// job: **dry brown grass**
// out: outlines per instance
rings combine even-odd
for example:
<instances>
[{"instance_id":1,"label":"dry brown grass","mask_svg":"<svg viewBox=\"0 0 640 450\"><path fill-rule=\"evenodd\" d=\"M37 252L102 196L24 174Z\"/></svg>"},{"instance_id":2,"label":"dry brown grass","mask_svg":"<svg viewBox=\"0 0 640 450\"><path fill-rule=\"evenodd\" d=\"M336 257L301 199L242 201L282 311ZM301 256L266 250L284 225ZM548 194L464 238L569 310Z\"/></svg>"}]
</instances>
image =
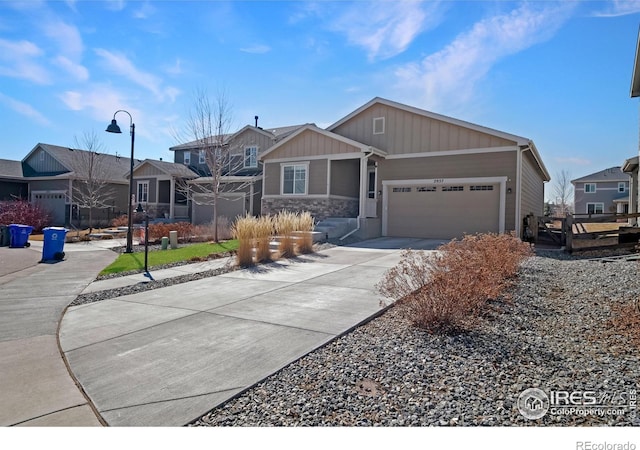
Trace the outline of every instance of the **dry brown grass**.
<instances>
[{"instance_id":1,"label":"dry brown grass","mask_svg":"<svg viewBox=\"0 0 640 450\"><path fill-rule=\"evenodd\" d=\"M262 216L257 219L255 226L256 261L257 262L267 262L272 260L270 244L273 234L273 229L274 227L272 218L269 216Z\"/></svg>"},{"instance_id":2,"label":"dry brown grass","mask_svg":"<svg viewBox=\"0 0 640 450\"><path fill-rule=\"evenodd\" d=\"M298 214L297 217L296 230L298 233L298 238L297 247L300 254L313 253L313 237L312 233L314 228L314 220L310 213L305 211Z\"/></svg>"},{"instance_id":3,"label":"dry brown grass","mask_svg":"<svg viewBox=\"0 0 640 450\"><path fill-rule=\"evenodd\" d=\"M236 257L238 265L244 267L253 265L253 243L256 233L256 229L257 219L248 214L246 216L238 218L232 227L234 238L238 239L238 247Z\"/></svg>"},{"instance_id":4,"label":"dry brown grass","mask_svg":"<svg viewBox=\"0 0 640 450\"><path fill-rule=\"evenodd\" d=\"M413 325L431 332L450 332L470 329L476 326L489 300L500 298L513 281L522 261L533 254L531 246L508 234L481 234L464 237L461 241L455 240L440 247L438 253L434 254L408 250L403 252L400 263L388 271L377 287L384 296L407 304Z\"/></svg>"},{"instance_id":5,"label":"dry brown grass","mask_svg":"<svg viewBox=\"0 0 640 450\"><path fill-rule=\"evenodd\" d=\"M295 230L297 223L297 215L288 211L280 211L273 219L274 227L279 237L279 249L280 257L286 258L295 256L295 251L293 233Z\"/></svg>"}]
</instances>

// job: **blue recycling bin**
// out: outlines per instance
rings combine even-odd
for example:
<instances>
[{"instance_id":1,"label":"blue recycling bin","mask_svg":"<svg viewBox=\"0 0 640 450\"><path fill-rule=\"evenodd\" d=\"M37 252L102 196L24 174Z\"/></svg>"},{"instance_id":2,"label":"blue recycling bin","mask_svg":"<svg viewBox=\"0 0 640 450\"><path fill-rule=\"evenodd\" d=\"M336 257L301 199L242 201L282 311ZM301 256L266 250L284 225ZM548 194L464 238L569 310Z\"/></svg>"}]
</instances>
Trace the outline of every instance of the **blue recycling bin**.
<instances>
[{"instance_id":1,"label":"blue recycling bin","mask_svg":"<svg viewBox=\"0 0 640 450\"><path fill-rule=\"evenodd\" d=\"M64 244L68 230L63 227L48 227L43 229L43 242L42 261L61 260L64 258Z\"/></svg>"},{"instance_id":2,"label":"blue recycling bin","mask_svg":"<svg viewBox=\"0 0 640 450\"><path fill-rule=\"evenodd\" d=\"M27 225L17 224L9 224L10 243L9 247L14 248L22 248L30 246L28 239L30 234L33 230L33 227Z\"/></svg>"}]
</instances>

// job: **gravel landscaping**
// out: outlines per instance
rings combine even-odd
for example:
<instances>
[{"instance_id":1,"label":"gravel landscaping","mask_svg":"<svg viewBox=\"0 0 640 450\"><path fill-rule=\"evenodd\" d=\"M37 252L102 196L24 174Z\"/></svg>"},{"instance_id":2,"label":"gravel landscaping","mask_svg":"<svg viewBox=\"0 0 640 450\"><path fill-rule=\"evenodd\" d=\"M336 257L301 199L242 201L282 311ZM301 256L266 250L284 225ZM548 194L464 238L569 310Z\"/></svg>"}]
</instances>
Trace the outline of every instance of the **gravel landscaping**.
<instances>
[{"instance_id":1,"label":"gravel landscaping","mask_svg":"<svg viewBox=\"0 0 640 450\"><path fill-rule=\"evenodd\" d=\"M640 425L640 421L630 410L627 396L621 400L620 395L636 390L640 375L639 356L640 342L627 332L632 329L640 336L640 313L633 310L634 300L640 298L639 262L612 259L606 262L581 259L559 252L540 251L524 263L510 300L495 301L478 329L457 335L432 335L410 326L404 307L396 305L377 318L297 361L235 398L193 421L192 426L351 426L598 425ZM542 419L528 420L518 411L518 395L532 386L546 391L594 391L603 404L627 409L617 415L547 413ZM73 304L77 305L212 276L236 268L231 265L222 269L78 296ZM625 330L612 324L621 318L632 319L630 328Z\"/></svg>"},{"instance_id":2,"label":"gravel landscaping","mask_svg":"<svg viewBox=\"0 0 640 450\"><path fill-rule=\"evenodd\" d=\"M402 306L393 307L376 319L295 362L242 394L193 422L197 426L357 426L590 425L640 425L639 421L629 409L626 394L636 389L640 376L638 344L612 326L611 320L618 316L617 310L640 297L637 262L626 261L600 262L571 259L561 253L540 253L523 264L517 287L513 290L511 302L496 302L478 330L456 335L431 335L409 326ZM526 388L537 387L545 391L595 391L600 403L624 409L620 415L548 413L538 420L527 420L517 409L518 397Z\"/></svg>"}]
</instances>

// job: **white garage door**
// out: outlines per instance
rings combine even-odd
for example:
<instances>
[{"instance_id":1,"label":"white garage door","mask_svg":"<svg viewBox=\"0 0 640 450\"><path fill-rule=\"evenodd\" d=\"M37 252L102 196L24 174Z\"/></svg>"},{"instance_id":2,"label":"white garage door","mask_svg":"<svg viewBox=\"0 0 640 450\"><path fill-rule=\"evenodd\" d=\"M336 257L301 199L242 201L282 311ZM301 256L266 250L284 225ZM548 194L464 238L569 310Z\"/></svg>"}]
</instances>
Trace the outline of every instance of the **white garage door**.
<instances>
[{"instance_id":1,"label":"white garage door","mask_svg":"<svg viewBox=\"0 0 640 450\"><path fill-rule=\"evenodd\" d=\"M233 194L227 194L219 198L217 206L218 210L218 217L226 217L231 223L238 216L243 216L245 213L245 195L240 193L235 193ZM193 208L193 224L203 224L210 223L213 219L213 205L198 204L194 201Z\"/></svg>"},{"instance_id":2,"label":"white garage door","mask_svg":"<svg viewBox=\"0 0 640 450\"><path fill-rule=\"evenodd\" d=\"M51 216L51 223L47 225L58 226L65 226L66 197L66 193L63 191L56 191L52 192L48 191L34 191L32 194L32 202L36 203L49 213Z\"/></svg>"},{"instance_id":3,"label":"white garage door","mask_svg":"<svg viewBox=\"0 0 640 450\"><path fill-rule=\"evenodd\" d=\"M447 239L475 233L500 231L500 183L470 184L455 183L438 185L411 185L387 186L386 236L434 238Z\"/></svg>"}]
</instances>

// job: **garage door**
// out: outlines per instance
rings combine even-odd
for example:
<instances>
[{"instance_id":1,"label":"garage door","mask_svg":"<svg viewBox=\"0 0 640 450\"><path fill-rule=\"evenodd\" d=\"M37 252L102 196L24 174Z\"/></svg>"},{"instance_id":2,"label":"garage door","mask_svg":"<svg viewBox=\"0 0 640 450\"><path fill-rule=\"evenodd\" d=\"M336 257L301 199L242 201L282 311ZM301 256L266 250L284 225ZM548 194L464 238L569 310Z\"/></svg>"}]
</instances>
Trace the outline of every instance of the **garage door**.
<instances>
[{"instance_id":1,"label":"garage door","mask_svg":"<svg viewBox=\"0 0 640 450\"><path fill-rule=\"evenodd\" d=\"M34 191L32 194L32 201L40 206L51 215L51 223L48 225L59 226L65 226L66 198L66 193L62 191L56 192L52 192Z\"/></svg>"},{"instance_id":2,"label":"garage door","mask_svg":"<svg viewBox=\"0 0 640 450\"><path fill-rule=\"evenodd\" d=\"M386 219L388 236L434 238L447 239L480 232L498 232L500 228L500 183L489 184L408 185L396 186L389 185L387 189L387 204Z\"/></svg>"},{"instance_id":3,"label":"garage door","mask_svg":"<svg viewBox=\"0 0 640 450\"><path fill-rule=\"evenodd\" d=\"M228 194L218 199L218 217L225 217L232 221L238 216L243 216L245 213L245 194ZM203 224L210 223L213 219L213 205L198 204L194 201L193 208L193 224Z\"/></svg>"}]
</instances>

